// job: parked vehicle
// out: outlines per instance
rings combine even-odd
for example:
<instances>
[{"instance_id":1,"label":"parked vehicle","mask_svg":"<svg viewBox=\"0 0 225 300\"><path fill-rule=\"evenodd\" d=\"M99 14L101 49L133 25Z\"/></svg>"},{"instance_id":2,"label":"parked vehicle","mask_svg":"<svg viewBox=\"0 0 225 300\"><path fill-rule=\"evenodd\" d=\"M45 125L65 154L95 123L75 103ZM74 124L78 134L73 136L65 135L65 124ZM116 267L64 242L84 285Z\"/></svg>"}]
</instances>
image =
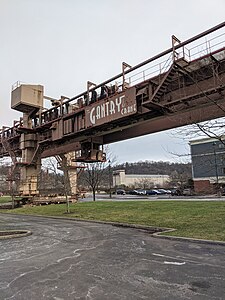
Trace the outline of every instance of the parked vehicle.
<instances>
[{"instance_id":1,"label":"parked vehicle","mask_svg":"<svg viewBox=\"0 0 225 300\"><path fill-rule=\"evenodd\" d=\"M139 190L136 190L138 196L139 195L146 195L146 190L141 189L137 189Z\"/></svg>"},{"instance_id":2,"label":"parked vehicle","mask_svg":"<svg viewBox=\"0 0 225 300\"><path fill-rule=\"evenodd\" d=\"M170 190L162 189L156 189L162 194L171 194L171 191Z\"/></svg>"},{"instance_id":3,"label":"parked vehicle","mask_svg":"<svg viewBox=\"0 0 225 300\"><path fill-rule=\"evenodd\" d=\"M126 194L125 190L121 189L117 189L119 190L116 190L116 194L119 195L125 195Z\"/></svg>"},{"instance_id":4,"label":"parked vehicle","mask_svg":"<svg viewBox=\"0 0 225 300\"><path fill-rule=\"evenodd\" d=\"M174 196L181 196L182 195L182 191L179 189L175 189L171 190L171 195Z\"/></svg>"},{"instance_id":5,"label":"parked vehicle","mask_svg":"<svg viewBox=\"0 0 225 300\"><path fill-rule=\"evenodd\" d=\"M161 193L157 190L153 189L154 190L146 190L146 195L158 195Z\"/></svg>"},{"instance_id":6,"label":"parked vehicle","mask_svg":"<svg viewBox=\"0 0 225 300\"><path fill-rule=\"evenodd\" d=\"M142 195L146 195L146 190L136 189L137 190L132 190L128 192L129 194L134 195L138 195L138 196Z\"/></svg>"},{"instance_id":7,"label":"parked vehicle","mask_svg":"<svg viewBox=\"0 0 225 300\"><path fill-rule=\"evenodd\" d=\"M128 194L133 195L137 195L137 194L136 190L130 190L129 192L128 190Z\"/></svg>"},{"instance_id":8,"label":"parked vehicle","mask_svg":"<svg viewBox=\"0 0 225 300\"><path fill-rule=\"evenodd\" d=\"M187 188L183 190L182 194L185 196L189 196L193 195L193 191L189 188Z\"/></svg>"},{"instance_id":9,"label":"parked vehicle","mask_svg":"<svg viewBox=\"0 0 225 300\"><path fill-rule=\"evenodd\" d=\"M187 188L185 189L175 189L171 191L171 195L174 196L189 196L193 195L193 190L191 188Z\"/></svg>"}]
</instances>

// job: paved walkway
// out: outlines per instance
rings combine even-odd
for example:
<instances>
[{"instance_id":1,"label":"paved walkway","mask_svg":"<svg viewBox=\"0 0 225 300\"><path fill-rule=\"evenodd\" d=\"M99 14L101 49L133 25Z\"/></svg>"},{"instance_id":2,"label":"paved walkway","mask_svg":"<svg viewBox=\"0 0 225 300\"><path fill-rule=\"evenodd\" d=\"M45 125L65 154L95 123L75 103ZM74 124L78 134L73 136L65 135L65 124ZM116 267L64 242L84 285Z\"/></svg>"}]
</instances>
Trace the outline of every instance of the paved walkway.
<instances>
[{"instance_id":1,"label":"paved walkway","mask_svg":"<svg viewBox=\"0 0 225 300\"><path fill-rule=\"evenodd\" d=\"M145 232L135 229L118 227L94 223L60 220L29 216L16 216L0 214L0 229L25 229L30 230L34 233L30 236L0 241L0 299L32 300L51 299L59 300L82 299L105 300L159 299L178 300L184 299L199 300L224 299L225 281L225 246L201 244L189 242L175 241L154 238Z\"/></svg>"}]
</instances>

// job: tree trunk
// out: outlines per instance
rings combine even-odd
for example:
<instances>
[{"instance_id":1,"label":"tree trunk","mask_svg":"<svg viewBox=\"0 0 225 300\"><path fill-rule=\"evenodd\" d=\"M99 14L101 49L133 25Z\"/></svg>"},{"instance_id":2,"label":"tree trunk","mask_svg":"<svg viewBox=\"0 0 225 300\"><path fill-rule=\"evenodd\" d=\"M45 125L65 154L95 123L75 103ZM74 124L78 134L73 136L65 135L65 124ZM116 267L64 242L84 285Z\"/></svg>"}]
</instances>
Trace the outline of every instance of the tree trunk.
<instances>
[{"instance_id":1,"label":"tree trunk","mask_svg":"<svg viewBox=\"0 0 225 300\"><path fill-rule=\"evenodd\" d=\"M92 188L93 196L93 201L97 200L96 199L96 195L95 192L96 194L95 188Z\"/></svg>"},{"instance_id":2,"label":"tree trunk","mask_svg":"<svg viewBox=\"0 0 225 300\"><path fill-rule=\"evenodd\" d=\"M66 198L67 212L69 215L70 213L70 206L69 199L67 191L66 192L66 196L65 194Z\"/></svg>"}]
</instances>

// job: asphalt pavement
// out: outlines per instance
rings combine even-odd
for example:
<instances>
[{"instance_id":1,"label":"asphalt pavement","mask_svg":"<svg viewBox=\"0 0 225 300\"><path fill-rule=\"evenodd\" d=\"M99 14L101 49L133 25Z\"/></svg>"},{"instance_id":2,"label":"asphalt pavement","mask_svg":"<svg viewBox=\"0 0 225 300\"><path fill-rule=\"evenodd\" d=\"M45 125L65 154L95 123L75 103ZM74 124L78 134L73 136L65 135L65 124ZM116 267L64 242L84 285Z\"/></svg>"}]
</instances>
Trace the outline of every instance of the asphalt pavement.
<instances>
[{"instance_id":1,"label":"asphalt pavement","mask_svg":"<svg viewBox=\"0 0 225 300\"><path fill-rule=\"evenodd\" d=\"M183 299L200 300L214 300L225 299L225 246L159 239L141 230L130 228L123 228L110 225L39 217L0 214L0 230L32 230L32 235L20 238L0 240L0 299L32 300L51 299L60 300L81 299L105 300L160 299L179 300Z\"/></svg>"}]
</instances>

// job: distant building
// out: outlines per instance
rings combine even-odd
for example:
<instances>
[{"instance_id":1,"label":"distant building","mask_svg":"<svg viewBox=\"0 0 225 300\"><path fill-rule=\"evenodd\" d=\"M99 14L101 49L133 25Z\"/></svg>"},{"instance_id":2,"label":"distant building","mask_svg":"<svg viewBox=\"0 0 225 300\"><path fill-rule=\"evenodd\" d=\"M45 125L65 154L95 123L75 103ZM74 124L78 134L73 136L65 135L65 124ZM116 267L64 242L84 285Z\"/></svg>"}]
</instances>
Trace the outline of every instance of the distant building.
<instances>
[{"instance_id":1,"label":"distant building","mask_svg":"<svg viewBox=\"0 0 225 300\"><path fill-rule=\"evenodd\" d=\"M137 187L142 185L144 188L144 186L149 187L165 187L166 185L169 181L170 180L169 175L160 175L132 174L125 174L125 170L115 170L117 171L113 171L113 186L122 186Z\"/></svg>"},{"instance_id":2,"label":"distant building","mask_svg":"<svg viewBox=\"0 0 225 300\"><path fill-rule=\"evenodd\" d=\"M190 142L192 163L192 173L194 184L195 191L201 193L206 193L215 191L218 184L225 185L225 137L222 137L222 142L217 139L207 138L196 140Z\"/></svg>"}]
</instances>

